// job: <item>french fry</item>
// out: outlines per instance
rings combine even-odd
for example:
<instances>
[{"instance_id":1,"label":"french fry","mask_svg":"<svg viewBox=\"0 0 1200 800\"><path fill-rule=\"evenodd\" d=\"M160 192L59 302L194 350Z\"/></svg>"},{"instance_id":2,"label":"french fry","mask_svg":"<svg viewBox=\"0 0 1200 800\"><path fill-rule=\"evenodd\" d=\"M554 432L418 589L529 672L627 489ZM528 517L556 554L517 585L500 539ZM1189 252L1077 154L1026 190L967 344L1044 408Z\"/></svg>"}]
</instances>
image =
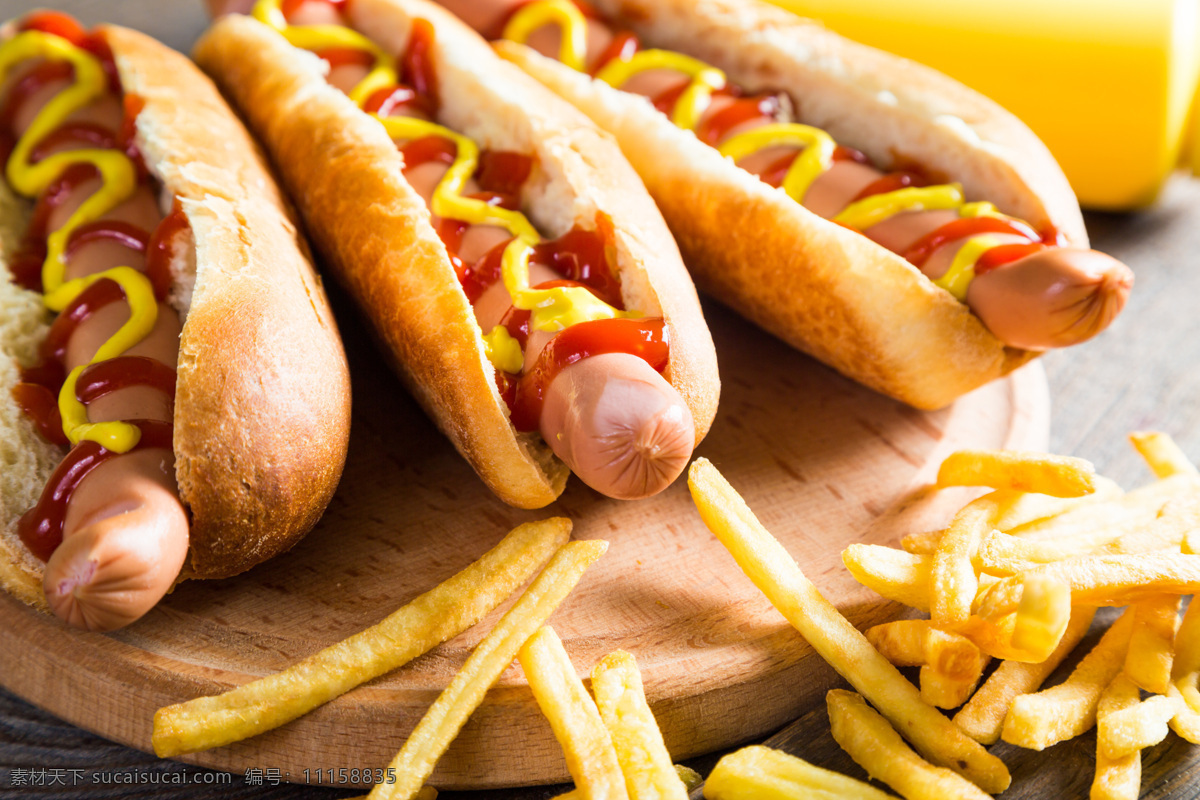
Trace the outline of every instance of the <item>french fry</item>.
<instances>
[{"instance_id":1,"label":"french fry","mask_svg":"<svg viewBox=\"0 0 1200 800\"><path fill-rule=\"evenodd\" d=\"M1169 690L1170 696L1178 698L1181 703L1169 726L1182 738L1194 744L1200 744L1200 692L1197 688L1197 682L1200 677L1200 605L1193 597L1186 610L1176 632L1174 642L1174 658L1172 668L1172 685Z\"/></svg>"},{"instance_id":2,"label":"french fry","mask_svg":"<svg viewBox=\"0 0 1200 800\"><path fill-rule=\"evenodd\" d=\"M1160 432L1135 432L1128 435L1131 441L1158 478L1165 478L1179 474L1200 476L1200 472L1168 434Z\"/></svg>"},{"instance_id":3,"label":"french fry","mask_svg":"<svg viewBox=\"0 0 1200 800\"><path fill-rule=\"evenodd\" d=\"M1022 592L1023 581L1034 575L1041 575L1071 586L1072 603L1102 606L1122 606L1162 594L1185 595L1200 591L1200 556L1174 553L1145 553L1120 556L1094 556L1049 564L997 582L981 593L977 601L976 612L982 617L995 618L1014 611L1018 608Z\"/></svg>"},{"instance_id":4,"label":"french fry","mask_svg":"<svg viewBox=\"0 0 1200 800\"><path fill-rule=\"evenodd\" d=\"M831 690L827 695L827 704L833 738L871 777L888 785L909 800L943 800L947 797L984 800L989 797L979 787L949 769L936 767L921 758L909 747L886 719L868 706L859 694L843 690Z\"/></svg>"},{"instance_id":5,"label":"french fry","mask_svg":"<svg viewBox=\"0 0 1200 800\"><path fill-rule=\"evenodd\" d=\"M571 522L563 517L517 526L483 557L441 584L419 596L377 624L308 657L285 670L215 696L204 697L159 709L154 717L153 746L159 757L171 757L229 744L285 724L361 684L393 670L476 624L523 584L570 538Z\"/></svg>"},{"instance_id":6,"label":"french fry","mask_svg":"<svg viewBox=\"0 0 1200 800\"><path fill-rule=\"evenodd\" d=\"M1019 695L1034 693L1074 648L1088 631L1095 613L1095 608L1075 606L1072 610L1070 622L1058 645L1048 658L1038 663L1026 663L1004 660L952 720L969 736L988 746L999 740L1005 717L1013 700Z\"/></svg>"},{"instance_id":7,"label":"french fry","mask_svg":"<svg viewBox=\"0 0 1200 800\"><path fill-rule=\"evenodd\" d=\"M1154 694L1165 695L1169 690L1174 652L1174 641L1181 597L1170 595L1162 595L1141 601L1135 605L1136 619L1123 672L1139 687Z\"/></svg>"},{"instance_id":8,"label":"french fry","mask_svg":"<svg viewBox=\"0 0 1200 800\"><path fill-rule=\"evenodd\" d=\"M1095 489L1093 493L1071 498L1060 498L1041 494L1008 492L1009 501L1000 505L994 524L995 529L1006 532L1021 526L1047 522L1061 515L1081 507L1108 501L1121 497L1124 493L1115 482L1097 474L1094 478ZM907 534L902 540L901 545L906 552L918 554L930 554L935 551L943 530Z\"/></svg>"},{"instance_id":9,"label":"french fry","mask_svg":"<svg viewBox=\"0 0 1200 800\"><path fill-rule=\"evenodd\" d=\"M1134 538L1144 531L1149 523L1145 520L1135 519L1097 528L1085 535L1044 540L1019 537L993 529L985 534L977 551L975 565L981 572L995 576L1006 577L1037 568L1045 564L1097 554L1120 554L1136 552L1146 552L1146 548L1135 550L1140 544L1151 545L1145 538ZM1166 549L1150 545L1149 550ZM1177 549L1179 543L1175 544L1169 549Z\"/></svg>"},{"instance_id":10,"label":"french fry","mask_svg":"<svg viewBox=\"0 0 1200 800\"><path fill-rule=\"evenodd\" d=\"M554 556L534 581L474 649L462 667L420 721L390 765L397 777L394 784L378 784L369 795L370 800L396 800L412 798L432 773L436 762L483 699L488 689L513 660L524 643L545 621L575 586L585 570L606 551L608 543L598 540L568 542Z\"/></svg>"},{"instance_id":11,"label":"french fry","mask_svg":"<svg viewBox=\"0 0 1200 800\"><path fill-rule=\"evenodd\" d=\"M1071 611L1072 594L1070 587L1048 576L1033 574L1027 574L1023 583L1022 595L1017 609L1010 645L1019 650L1049 654L1056 648L1069 622Z\"/></svg>"},{"instance_id":12,"label":"french fry","mask_svg":"<svg viewBox=\"0 0 1200 800\"><path fill-rule=\"evenodd\" d=\"M979 588L978 578L973 562L979 544L995 517L998 501L994 493L970 503L958 513L939 542L931 567L931 616L934 626L950 628L967 620L971 612L971 607Z\"/></svg>"},{"instance_id":13,"label":"french fry","mask_svg":"<svg viewBox=\"0 0 1200 800\"><path fill-rule=\"evenodd\" d=\"M1090 653L1085 656L1063 684L1035 693L1018 696L1013 701L1003 726L1001 737L1005 742L1030 749L1039 750L1086 732L1095 724L1097 707L1100 695L1122 669L1135 617L1132 610L1128 610L1109 629Z\"/></svg>"},{"instance_id":14,"label":"french fry","mask_svg":"<svg viewBox=\"0 0 1200 800\"><path fill-rule=\"evenodd\" d=\"M865 632L868 641L895 666L928 666L947 677L965 679L977 671L980 655L978 647L962 636L933 627L930 620L899 620L874 626Z\"/></svg>"},{"instance_id":15,"label":"french fry","mask_svg":"<svg viewBox=\"0 0 1200 800\"><path fill-rule=\"evenodd\" d=\"M1166 503L1173 499L1195 493L1200 484L1194 476L1179 474L1135 489L1111 501L1083 506L1050 518L1035 521L1011 528L1006 533L1032 540L1051 540L1066 541L1074 538L1091 536L1095 531L1130 522L1149 522L1156 518Z\"/></svg>"},{"instance_id":16,"label":"french fry","mask_svg":"<svg viewBox=\"0 0 1200 800\"><path fill-rule=\"evenodd\" d=\"M979 654L972 672L964 675L947 675L930 666L922 667L919 674L920 693L923 700L936 708L953 709L963 705L971 696L979 682L990 657Z\"/></svg>"},{"instance_id":17,"label":"french fry","mask_svg":"<svg viewBox=\"0 0 1200 800\"><path fill-rule=\"evenodd\" d=\"M1122 675L1118 675L1104 691L1099 699L1097 714L1098 733L1095 773L1090 795L1093 800L1137 800L1140 793L1141 771L1141 761L1140 748L1116 756L1112 755L1105 746L1103 739L1106 719L1137 706L1139 699L1138 687Z\"/></svg>"},{"instance_id":18,"label":"french fry","mask_svg":"<svg viewBox=\"0 0 1200 800\"><path fill-rule=\"evenodd\" d=\"M702 519L732 555L739 566L815 650L899 728L909 734L918 751L935 764L952 768L989 792L998 793L1008 787L1011 779L1005 764L959 731L944 715L921 700L918 692L816 588L778 541L760 523L743 500L709 461L698 458L689 469L689 488Z\"/></svg>"},{"instance_id":19,"label":"french fry","mask_svg":"<svg viewBox=\"0 0 1200 800\"><path fill-rule=\"evenodd\" d=\"M762 746L750 746L722 757L705 782L703 792L706 800L795 800L800 797L812 800L895 800L890 795L866 783L816 766L786 753Z\"/></svg>"},{"instance_id":20,"label":"french fry","mask_svg":"<svg viewBox=\"0 0 1200 800\"><path fill-rule=\"evenodd\" d=\"M1168 723L1174 716L1182 700L1163 695L1155 695L1141 701L1139 687L1125 674L1119 674L1112 682L1101 697L1097 711L1097 735L1099 751L1111 760L1115 761L1161 742L1168 734Z\"/></svg>"},{"instance_id":21,"label":"french fry","mask_svg":"<svg viewBox=\"0 0 1200 800\"><path fill-rule=\"evenodd\" d=\"M857 581L884 597L928 613L930 609L932 556L912 554L897 549L876 545L852 544L843 551L842 558L844 564Z\"/></svg>"},{"instance_id":22,"label":"french fry","mask_svg":"<svg viewBox=\"0 0 1200 800\"><path fill-rule=\"evenodd\" d=\"M569 771L576 785L575 794L582 800L624 800L628 798L626 784L609 729L605 725L595 704L580 680L559 638L552 627L540 628L521 648L518 657L538 705L549 722L563 751ZM672 771L672 777L682 792L682 785Z\"/></svg>"},{"instance_id":23,"label":"french fry","mask_svg":"<svg viewBox=\"0 0 1200 800\"><path fill-rule=\"evenodd\" d=\"M1095 471L1092 464L1083 459L1032 452L963 450L952 454L943 461L939 470L937 482L939 487L956 486L986 486L998 489L1036 493L1066 498L1086 495L1095 492Z\"/></svg>"},{"instance_id":24,"label":"french fry","mask_svg":"<svg viewBox=\"0 0 1200 800\"><path fill-rule=\"evenodd\" d=\"M625 776L627 793L632 800L687 800L686 787L670 758L661 733L645 697L641 676L633 656L625 651L618 650L602 659L592 670L592 688L599 714L610 732L621 770Z\"/></svg>"}]
</instances>

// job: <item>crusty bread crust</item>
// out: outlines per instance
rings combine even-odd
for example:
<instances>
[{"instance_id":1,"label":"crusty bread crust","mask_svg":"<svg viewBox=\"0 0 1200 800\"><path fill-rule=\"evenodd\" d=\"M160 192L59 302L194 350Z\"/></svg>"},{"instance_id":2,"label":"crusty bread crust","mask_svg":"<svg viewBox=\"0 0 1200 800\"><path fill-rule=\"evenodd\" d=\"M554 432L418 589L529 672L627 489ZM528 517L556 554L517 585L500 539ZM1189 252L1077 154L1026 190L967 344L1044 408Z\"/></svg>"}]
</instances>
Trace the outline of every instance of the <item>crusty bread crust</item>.
<instances>
[{"instance_id":1,"label":"crusty bread crust","mask_svg":"<svg viewBox=\"0 0 1200 800\"><path fill-rule=\"evenodd\" d=\"M1032 359L1036 353L1005 347L964 307L898 256L818 216L736 167L661 115L644 99L620 92L519 45L500 41L495 48L612 132L664 212L699 287L789 343L872 388L920 408L937 408ZM846 40L809 21L753 0L599 0L594 4L611 19L636 31L649 45L686 52L727 71L733 81L752 91L786 91L797 103L800 120L826 129L841 142L858 148L884 166L911 159L962 184L969 200L987 199L1038 226L1053 224L1077 247L1088 244L1081 215L1063 175L1043 145L1023 124L992 102L934 70Z\"/></svg>"},{"instance_id":2,"label":"crusty bread crust","mask_svg":"<svg viewBox=\"0 0 1200 800\"><path fill-rule=\"evenodd\" d=\"M189 559L182 577L219 578L237 574L291 547L313 526L333 495L345 460L349 433L350 392L348 367L328 301L307 257L307 250L255 144L208 79L186 58L138 32L105 26L98 29L112 49L124 91L146 101L137 119L137 143L153 176L163 184L165 199L179 197L195 242L194 272L177 274L172 299L184 319L176 387L174 446L180 495L192 518ZM40 582L41 567L14 535L14 518L6 514L4 535L0 539L0 581L23 600L44 606ZM19 577L11 574L11 564L19 564Z\"/></svg>"},{"instance_id":3,"label":"crusty bread crust","mask_svg":"<svg viewBox=\"0 0 1200 800\"><path fill-rule=\"evenodd\" d=\"M252 19L232 16L219 20L198 44L194 55L237 105L266 144L302 210L319 248L342 282L370 316L379 340L415 397L495 493L510 505L534 509L552 503L564 488L568 472L537 435L515 433L494 381L480 329L422 199L402 178L402 157L381 126L324 81L321 62ZM356 25L393 54L404 51L412 18L429 19L437 30L432 55L439 82L442 121L488 148L533 154L535 167L522 193L526 211L547 236L560 236L576 225L595 230L599 213L610 217L616 232L617 265L626 307L666 319L671 333L671 359L665 375L687 402L697 425L697 443L705 435L715 414L719 389L715 353L694 289L663 220L615 145L584 118L516 69L496 58L485 43L442 9L420 1L360 0L350 6Z\"/></svg>"}]
</instances>

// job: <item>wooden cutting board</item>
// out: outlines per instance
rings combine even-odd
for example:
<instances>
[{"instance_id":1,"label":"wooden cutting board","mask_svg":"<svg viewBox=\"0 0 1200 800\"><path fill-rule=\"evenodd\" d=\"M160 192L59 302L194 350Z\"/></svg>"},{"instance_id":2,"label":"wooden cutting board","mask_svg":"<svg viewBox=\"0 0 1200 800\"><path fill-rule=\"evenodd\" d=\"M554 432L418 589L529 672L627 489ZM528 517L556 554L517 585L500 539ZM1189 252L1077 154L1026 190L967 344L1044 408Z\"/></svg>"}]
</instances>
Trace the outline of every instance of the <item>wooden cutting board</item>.
<instances>
[{"instance_id":1,"label":"wooden cutting board","mask_svg":"<svg viewBox=\"0 0 1200 800\"><path fill-rule=\"evenodd\" d=\"M651 703L676 760L762 736L819 703L834 674L766 602L698 518L682 480L658 497L628 504L605 499L573 480L560 502L540 512L515 511L494 499L383 367L354 323L344 327L354 375L355 408L350 457L340 489L319 527L293 551L232 580L183 584L151 614L128 629L109 635L83 634L0 596L0 684L74 724L147 751L155 708L231 687L279 669L370 624L468 564L520 522L556 514L574 519L576 538L606 538L612 545L551 620L582 675L610 650L625 648L637 656ZM920 413L857 386L716 307L707 308L723 376L722 405L712 432L698 451L720 468L828 597L860 627L885 620L899 611L853 581L840 563L840 551L852 541L894 544L905 532L942 526L967 496L962 489L933 495L926 488L943 456L960 446L1044 449L1048 433L1048 399L1043 371L1036 363L935 413ZM286 779L305 783L317 769L383 767L498 614L483 623L424 657L272 733L182 760L241 774L249 767L280 769ZM515 665L504 674L437 768L433 783L443 788L480 788L556 782L568 777L561 753Z\"/></svg>"}]
</instances>

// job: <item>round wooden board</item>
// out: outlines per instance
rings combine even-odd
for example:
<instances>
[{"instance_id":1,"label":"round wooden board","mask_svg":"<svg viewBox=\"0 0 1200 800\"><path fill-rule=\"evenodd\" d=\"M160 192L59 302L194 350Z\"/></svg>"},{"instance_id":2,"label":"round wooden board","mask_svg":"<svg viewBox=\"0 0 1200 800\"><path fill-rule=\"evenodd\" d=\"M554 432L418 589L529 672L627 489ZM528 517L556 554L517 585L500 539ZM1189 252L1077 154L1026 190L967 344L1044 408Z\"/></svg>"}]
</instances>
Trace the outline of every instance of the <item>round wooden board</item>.
<instances>
[{"instance_id":1,"label":"round wooden board","mask_svg":"<svg viewBox=\"0 0 1200 800\"><path fill-rule=\"evenodd\" d=\"M807 711L834 682L833 674L756 590L698 518L682 480L658 497L630 504L605 499L573 480L560 502L540 512L516 511L495 500L386 371L356 325L344 326L355 379L355 408L350 457L340 489L322 523L294 551L226 582L186 582L140 623L112 635L75 632L5 596L0 599L0 684L74 724L148 751L153 711L163 705L217 692L277 670L368 625L474 560L517 523L556 514L574 519L576 538L604 538L612 545L551 620L582 675L605 653L623 647L637 656L651 703L674 757L680 759L759 737ZM853 581L840 563L840 550L853 541L894 544L903 533L942 525L967 496L961 490L933 494L926 489L944 455L961 446L1044 449L1048 433L1048 398L1043 371L1037 363L974 393L941 412L921 413L864 390L713 305L706 310L718 347L724 385L720 415L699 452L719 467L825 594L861 627L885 619L899 611ZM229 771L276 768L292 781L305 782L305 770L379 767L389 762L419 718L503 609L475 628L408 665L274 732L182 760ZM481 788L558 782L568 777L561 752L515 664L503 676L438 765L433 784L446 788Z\"/></svg>"}]
</instances>

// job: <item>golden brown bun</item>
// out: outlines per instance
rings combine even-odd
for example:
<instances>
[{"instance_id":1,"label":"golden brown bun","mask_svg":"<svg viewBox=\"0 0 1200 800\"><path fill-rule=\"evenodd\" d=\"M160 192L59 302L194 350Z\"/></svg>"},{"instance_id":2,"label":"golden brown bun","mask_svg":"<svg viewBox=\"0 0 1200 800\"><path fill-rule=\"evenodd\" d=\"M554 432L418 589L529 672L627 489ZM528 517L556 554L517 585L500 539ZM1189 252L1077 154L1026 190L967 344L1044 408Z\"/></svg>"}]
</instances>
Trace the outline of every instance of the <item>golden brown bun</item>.
<instances>
[{"instance_id":1,"label":"golden brown bun","mask_svg":"<svg viewBox=\"0 0 1200 800\"><path fill-rule=\"evenodd\" d=\"M144 98L136 141L165 198L180 197L196 243L194 271L178 272L171 299L184 319L176 389L174 444L179 492L192 517L190 554L182 577L219 578L237 574L291 547L313 526L331 498L340 477L348 442L350 400L349 375L342 346L324 291L307 258L307 250L256 147L209 80L183 56L137 32L115 27L99 28L112 49L124 92ZM40 457L47 448L20 413L0 434L27 447L19 490L11 495L6 481L0 508L0 582L19 598L42 607L41 562L33 558L14 533L15 518L33 504L62 453L50 447L51 459ZM11 338L8 330L0 330L6 353L27 365L34 360L31 343L45 334L30 327L46 320L36 296L11 286L3 275L6 290L24 310L26 336ZM19 215L5 202L4 229ZM0 244L9 253L10 237L4 236ZM0 370L16 371L6 358ZM11 385L0 375L0 389Z\"/></svg>"},{"instance_id":2,"label":"golden brown bun","mask_svg":"<svg viewBox=\"0 0 1200 800\"><path fill-rule=\"evenodd\" d=\"M659 114L645 99L616 90L519 45L500 41L495 48L612 132L667 217L699 287L786 341L870 387L920 408L937 408L1032 359L1037 353L1004 347L971 312L901 258L859 235L819 217L734 165ZM829 131L839 142L861 149L882 167L907 158L963 184L968 200L991 200L1002 210L1040 226L1052 223L1078 247L1088 244L1080 212L1062 172L1034 134L996 104L934 70L839 37L815 23L753 0L597 0L596 7L618 26L634 29L647 45L685 52L725 70L732 81L752 92L783 90L796 102L799 119Z\"/></svg>"},{"instance_id":3,"label":"golden brown bun","mask_svg":"<svg viewBox=\"0 0 1200 800\"><path fill-rule=\"evenodd\" d=\"M301 209L322 255L371 319L378 338L410 390L493 491L506 503L525 508L545 507L562 492L569 472L536 434L516 434L494 380L481 332L421 197L402 179L402 157L383 128L323 79L321 62L253 19L231 16L218 21L196 46L195 57L240 109L267 147ZM706 433L715 414L719 390L715 354L694 289L660 214L612 141L583 117L515 68L497 59L482 40L437 6L418 1L358 0L350 6L356 28L369 32L387 52L403 53L413 17L429 19L437 30L433 56L442 106L440 121L477 141L483 149L511 150L534 155L535 167L522 192L524 209L547 237L558 237L576 225L595 230L599 213L610 217L616 230L617 265L626 307L666 319L671 333L671 359L665 376L688 403L697 426L697 443Z\"/></svg>"}]
</instances>

